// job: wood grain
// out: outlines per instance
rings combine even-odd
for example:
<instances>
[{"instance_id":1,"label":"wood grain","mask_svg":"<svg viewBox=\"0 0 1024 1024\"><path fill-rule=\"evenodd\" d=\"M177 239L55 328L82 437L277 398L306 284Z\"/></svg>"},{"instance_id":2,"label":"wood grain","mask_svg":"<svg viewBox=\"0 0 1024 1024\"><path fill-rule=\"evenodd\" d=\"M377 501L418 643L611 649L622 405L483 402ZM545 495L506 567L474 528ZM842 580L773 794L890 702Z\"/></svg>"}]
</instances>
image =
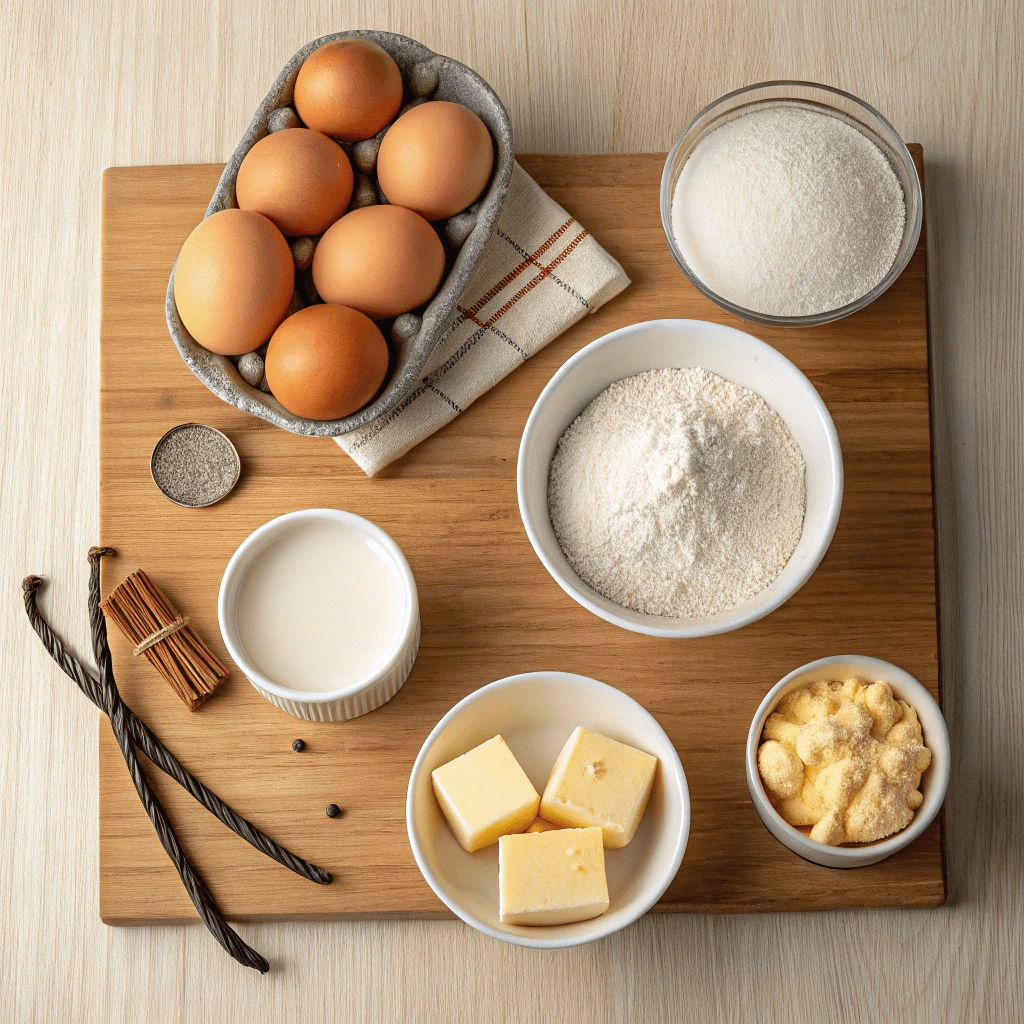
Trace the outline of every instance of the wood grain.
<instances>
[{"instance_id":1,"label":"wood grain","mask_svg":"<svg viewBox=\"0 0 1024 1024\"><path fill-rule=\"evenodd\" d=\"M857 1022L1015 1022L1024 985L1024 705L1019 694L1024 668L1024 373L1020 325L1024 319L1024 138L1016 128L1024 99L1024 44L1015 0L757 0L728 4L694 0L502 0L484 5L459 0L298 2L165 0L36 0L4 7L0 71L9 102L0 125L0 216L4 225L0 327L3 340L0 551L0 652L5 698L0 705L0 1012L11 1021L431 1021ZM942 596L943 705L953 744L953 774L947 804L949 902L939 910L742 915L653 915L602 943L549 955L495 943L456 922L388 921L242 924L242 933L272 959L273 973L260 979L220 955L202 927L106 928L98 918L97 712L56 672L25 623L17 581L29 571L48 577L43 606L74 647L87 650L84 552L98 537L99 272L102 170L113 165L223 162L278 69L299 46L323 32L373 26L407 33L473 67L492 83L510 111L520 152L662 152L703 105L737 86L773 78L800 77L846 88L874 105L925 150L939 555Z\"/></svg>"},{"instance_id":2,"label":"wood grain","mask_svg":"<svg viewBox=\"0 0 1024 1024\"><path fill-rule=\"evenodd\" d=\"M779 611L744 630L694 641L659 640L623 631L587 613L560 590L531 550L518 516L515 483L516 452L526 418L542 386L571 353L609 330L644 319L678 315L745 326L707 301L678 272L664 243L657 200L663 154L637 157L523 156L523 167L620 260L634 282L626 292L562 336L453 422L372 480L327 440L292 436L222 404L192 377L163 331L163 294L179 245L204 212L219 166L114 168L104 174L101 342L101 541L119 551L104 567L105 591L141 565L225 659L215 616L222 569L244 536L275 515L302 507L341 507L379 522L403 548L417 579L423 624L420 656L409 680L395 698L371 715L344 724L298 722L261 699L236 669L213 701L192 714L120 635L111 644L122 695L199 777L259 827L336 876L325 889L291 875L243 845L167 780L150 773L187 848L226 913L242 918L437 915L444 909L419 875L406 839L404 813L408 772L426 734L455 701L492 679L532 669L568 670L598 677L630 693L655 714L679 750L691 791L693 828L683 866L658 910L734 912L938 905L945 900L940 821L895 858L866 869L842 872L820 868L793 855L771 837L750 805L743 774L743 750L750 719L766 690L786 672L816 657L852 650L903 664L937 694L938 671L924 238L905 273L882 299L858 315L813 331L757 330L818 383L837 425L845 463L844 509L832 548L811 581ZM194 912L136 797L110 730L102 723L100 765L100 913L111 925L192 917ZM230 435L243 457L244 481L226 500L206 510L181 509L160 496L149 475L149 453L167 428L186 421L208 422ZM333 800L346 810L338 821L323 814ZM296 735L308 744L301 756L290 749Z\"/></svg>"}]
</instances>

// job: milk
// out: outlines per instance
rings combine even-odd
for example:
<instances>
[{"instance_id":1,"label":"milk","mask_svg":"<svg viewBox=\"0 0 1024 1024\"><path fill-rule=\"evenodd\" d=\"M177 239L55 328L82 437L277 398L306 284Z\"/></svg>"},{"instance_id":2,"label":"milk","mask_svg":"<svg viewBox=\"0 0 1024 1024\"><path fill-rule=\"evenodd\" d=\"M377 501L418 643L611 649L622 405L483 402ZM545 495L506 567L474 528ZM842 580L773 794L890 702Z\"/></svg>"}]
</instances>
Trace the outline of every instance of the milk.
<instances>
[{"instance_id":1,"label":"milk","mask_svg":"<svg viewBox=\"0 0 1024 1024\"><path fill-rule=\"evenodd\" d=\"M303 519L274 537L252 562L239 587L236 610L238 637L249 661L266 679L293 690L318 693L338 690L364 680L387 661L398 645L407 600L398 571L386 550L372 537L341 521Z\"/></svg>"}]
</instances>

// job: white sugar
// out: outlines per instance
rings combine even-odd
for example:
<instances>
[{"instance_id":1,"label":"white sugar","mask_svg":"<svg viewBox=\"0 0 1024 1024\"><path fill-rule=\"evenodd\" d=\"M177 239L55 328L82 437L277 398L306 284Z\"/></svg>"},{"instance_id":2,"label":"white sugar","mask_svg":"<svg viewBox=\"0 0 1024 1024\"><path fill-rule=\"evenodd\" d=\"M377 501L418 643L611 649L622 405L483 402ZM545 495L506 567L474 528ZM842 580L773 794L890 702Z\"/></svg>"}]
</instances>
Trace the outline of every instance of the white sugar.
<instances>
[{"instance_id":1,"label":"white sugar","mask_svg":"<svg viewBox=\"0 0 1024 1024\"><path fill-rule=\"evenodd\" d=\"M748 310L779 316L809 315L833 310L860 298L881 282L894 263L903 235L906 213L903 189L888 160L874 142L837 117L799 107L779 106L759 109L738 117L709 133L695 148L683 168L673 193L672 232L691 271L716 294Z\"/></svg>"}]
</instances>

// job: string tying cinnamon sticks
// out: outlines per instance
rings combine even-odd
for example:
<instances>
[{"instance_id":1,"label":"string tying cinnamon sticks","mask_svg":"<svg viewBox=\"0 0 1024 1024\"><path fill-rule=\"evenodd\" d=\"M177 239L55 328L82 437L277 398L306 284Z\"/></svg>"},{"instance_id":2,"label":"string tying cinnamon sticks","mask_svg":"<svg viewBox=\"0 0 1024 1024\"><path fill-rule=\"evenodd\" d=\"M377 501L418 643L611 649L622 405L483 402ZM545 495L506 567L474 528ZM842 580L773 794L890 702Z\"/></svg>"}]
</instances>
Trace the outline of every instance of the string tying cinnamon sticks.
<instances>
[{"instance_id":1,"label":"string tying cinnamon sticks","mask_svg":"<svg viewBox=\"0 0 1024 1024\"><path fill-rule=\"evenodd\" d=\"M143 570L139 569L127 577L101 605L102 609L134 646L133 656L145 654L148 660L166 680L192 712L209 698L228 674L228 670L188 625L188 617L180 615L158 586L154 584Z\"/></svg>"},{"instance_id":2,"label":"string tying cinnamon sticks","mask_svg":"<svg viewBox=\"0 0 1024 1024\"><path fill-rule=\"evenodd\" d=\"M35 597L43 581L36 575L23 580L24 603L31 625L56 663L108 717L136 788L161 842L172 861L202 919L221 945L238 961L263 973L270 969L267 961L243 941L226 922L204 882L185 855L158 799L149 784L137 756L136 747L230 828L256 848L302 876L321 884L331 883L331 875L280 846L235 812L187 771L138 717L121 700L113 675L104 619L100 611L99 592L99 562L112 548L92 548L90 552L89 610L94 653L100 666L99 679L66 650L39 612Z\"/></svg>"},{"instance_id":3,"label":"string tying cinnamon sticks","mask_svg":"<svg viewBox=\"0 0 1024 1024\"><path fill-rule=\"evenodd\" d=\"M157 630L136 646L133 651L133 656L137 657L156 644L170 636L187 625L189 621L189 616L179 615L173 622Z\"/></svg>"}]
</instances>

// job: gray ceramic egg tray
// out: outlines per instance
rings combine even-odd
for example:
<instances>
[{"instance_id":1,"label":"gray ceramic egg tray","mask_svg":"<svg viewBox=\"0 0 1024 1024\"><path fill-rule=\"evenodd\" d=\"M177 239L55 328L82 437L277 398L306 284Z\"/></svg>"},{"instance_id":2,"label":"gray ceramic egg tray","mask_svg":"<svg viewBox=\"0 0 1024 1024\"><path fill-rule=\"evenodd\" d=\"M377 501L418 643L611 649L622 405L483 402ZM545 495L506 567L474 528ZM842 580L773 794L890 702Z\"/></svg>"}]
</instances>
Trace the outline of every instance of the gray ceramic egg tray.
<instances>
[{"instance_id":1,"label":"gray ceramic egg tray","mask_svg":"<svg viewBox=\"0 0 1024 1024\"><path fill-rule=\"evenodd\" d=\"M412 39L392 33L358 30L331 34L306 44L290 59L276 79L224 169L205 216L236 206L235 183L240 163L254 144L268 134L268 115L292 102L294 84L302 63L317 48L336 39L355 37L370 39L388 51L401 69L408 94L410 82L432 77L432 68L437 67L438 85L431 98L456 102L475 112L489 129L495 144L495 158L491 181L478 207L475 226L463 242L441 286L424 311L417 331L402 340L392 378L370 404L346 418L327 421L309 420L290 413L272 396L244 382L230 358L212 353L194 341L180 319L173 296L174 269L169 280L166 296L166 317L171 336L189 369L217 396L237 408L299 435L336 436L373 422L394 409L416 385L425 364L441 338L442 331L475 270L495 226L508 189L515 160L511 124L505 108L490 86L466 65L437 54Z\"/></svg>"}]
</instances>

